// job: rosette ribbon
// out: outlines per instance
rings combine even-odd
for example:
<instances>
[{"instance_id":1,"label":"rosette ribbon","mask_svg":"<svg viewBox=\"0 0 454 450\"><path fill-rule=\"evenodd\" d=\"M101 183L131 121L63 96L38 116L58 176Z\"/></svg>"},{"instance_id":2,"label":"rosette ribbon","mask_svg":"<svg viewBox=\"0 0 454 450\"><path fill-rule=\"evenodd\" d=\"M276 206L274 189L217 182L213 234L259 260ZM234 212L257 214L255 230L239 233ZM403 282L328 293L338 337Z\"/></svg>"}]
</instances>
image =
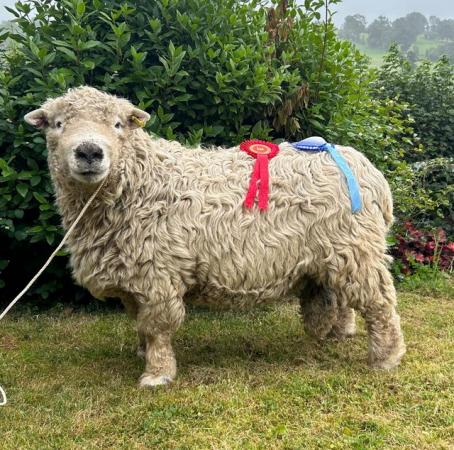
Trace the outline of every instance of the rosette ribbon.
<instances>
[{"instance_id":1,"label":"rosette ribbon","mask_svg":"<svg viewBox=\"0 0 454 450\"><path fill-rule=\"evenodd\" d=\"M353 213L359 212L362 208L362 204L359 186L355 177L347 162L337 150L333 144L327 143L322 137L311 137L291 144L297 151L327 151L335 162L345 177L347 183L351 204L351 208Z\"/></svg>"},{"instance_id":2,"label":"rosette ribbon","mask_svg":"<svg viewBox=\"0 0 454 450\"><path fill-rule=\"evenodd\" d=\"M268 206L269 188L269 179L268 164L269 160L275 156L279 150L279 146L273 143L257 140L248 140L240 144L240 149L244 151L256 159L252 174L250 179L249 188L244 203L247 208L252 208L254 204L256 197L258 197L258 206L261 211L266 210Z\"/></svg>"}]
</instances>

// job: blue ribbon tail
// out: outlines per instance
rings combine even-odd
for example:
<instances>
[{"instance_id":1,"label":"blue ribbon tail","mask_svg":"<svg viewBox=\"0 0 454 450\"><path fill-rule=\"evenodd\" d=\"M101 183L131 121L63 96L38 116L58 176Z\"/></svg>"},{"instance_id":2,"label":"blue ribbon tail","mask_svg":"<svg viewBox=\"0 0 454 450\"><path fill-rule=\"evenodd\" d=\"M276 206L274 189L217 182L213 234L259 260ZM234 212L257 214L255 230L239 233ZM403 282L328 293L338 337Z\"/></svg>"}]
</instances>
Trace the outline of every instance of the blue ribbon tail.
<instances>
[{"instance_id":1,"label":"blue ribbon tail","mask_svg":"<svg viewBox=\"0 0 454 450\"><path fill-rule=\"evenodd\" d=\"M355 177L348 164L345 160L337 150L334 145L326 143L325 147L344 175L346 179L348 187L351 203L352 212L355 213L361 210L362 204L359 186Z\"/></svg>"}]
</instances>

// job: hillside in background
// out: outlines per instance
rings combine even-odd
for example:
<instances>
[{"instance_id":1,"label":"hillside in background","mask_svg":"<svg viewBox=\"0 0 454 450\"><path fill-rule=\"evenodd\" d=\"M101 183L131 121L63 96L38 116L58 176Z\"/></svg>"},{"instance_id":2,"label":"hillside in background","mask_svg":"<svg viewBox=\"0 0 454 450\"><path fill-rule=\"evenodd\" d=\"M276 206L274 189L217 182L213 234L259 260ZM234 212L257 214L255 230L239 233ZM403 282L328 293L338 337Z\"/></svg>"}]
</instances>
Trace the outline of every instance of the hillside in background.
<instances>
[{"instance_id":1,"label":"hillside in background","mask_svg":"<svg viewBox=\"0 0 454 450\"><path fill-rule=\"evenodd\" d=\"M339 36L354 43L359 49L370 57L372 65L381 65L384 56L391 44L397 43L402 51L412 63L425 59L435 61L445 54L451 62L454 62L454 19L443 19L436 16L427 17L418 12L413 12L393 20L381 15L368 24L365 15L358 14L347 16L339 30Z\"/></svg>"},{"instance_id":2,"label":"hillside in background","mask_svg":"<svg viewBox=\"0 0 454 450\"><path fill-rule=\"evenodd\" d=\"M413 11L418 11L427 17L436 16L444 19L454 17L454 2L451 0L433 0L429 1L425 0L382 0L378 2L361 0L343 0L336 5L333 19L338 28L342 25L346 17L350 15L359 14L363 15L369 23L381 15L385 15L391 19L402 17Z\"/></svg>"}]
</instances>

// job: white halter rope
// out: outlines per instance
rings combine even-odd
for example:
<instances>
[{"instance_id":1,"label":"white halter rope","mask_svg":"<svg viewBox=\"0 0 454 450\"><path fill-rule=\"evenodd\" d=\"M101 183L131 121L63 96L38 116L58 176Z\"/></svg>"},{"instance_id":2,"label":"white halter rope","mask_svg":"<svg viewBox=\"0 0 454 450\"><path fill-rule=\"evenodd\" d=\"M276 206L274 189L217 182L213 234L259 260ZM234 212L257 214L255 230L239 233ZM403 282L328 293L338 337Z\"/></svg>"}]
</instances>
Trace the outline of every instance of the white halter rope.
<instances>
[{"instance_id":1,"label":"white halter rope","mask_svg":"<svg viewBox=\"0 0 454 450\"><path fill-rule=\"evenodd\" d=\"M65 235L60 243L50 256L46 262L42 267L26 286L14 299L6 308L0 315L0 320L2 320L8 312L17 302L29 289L48 266L56 255L61 249L69 236L70 236L80 220L104 184L104 180L96 190L91 196Z\"/></svg>"},{"instance_id":2,"label":"white halter rope","mask_svg":"<svg viewBox=\"0 0 454 450\"><path fill-rule=\"evenodd\" d=\"M44 271L48 266L56 255L61 249L69 236L70 236L84 214L90 205L101 189L104 183L104 180L92 195L84 206L75 220L68 230L60 243L50 256L42 267L30 281L26 286L12 301L5 309L0 315L0 321L4 318L9 311L23 296L30 288L38 278ZM6 393L0 384L0 406L6 405L7 401Z\"/></svg>"},{"instance_id":3,"label":"white halter rope","mask_svg":"<svg viewBox=\"0 0 454 450\"><path fill-rule=\"evenodd\" d=\"M7 401L6 393L5 392L2 387L1 385L0 388L0 406L2 406L6 405Z\"/></svg>"}]
</instances>

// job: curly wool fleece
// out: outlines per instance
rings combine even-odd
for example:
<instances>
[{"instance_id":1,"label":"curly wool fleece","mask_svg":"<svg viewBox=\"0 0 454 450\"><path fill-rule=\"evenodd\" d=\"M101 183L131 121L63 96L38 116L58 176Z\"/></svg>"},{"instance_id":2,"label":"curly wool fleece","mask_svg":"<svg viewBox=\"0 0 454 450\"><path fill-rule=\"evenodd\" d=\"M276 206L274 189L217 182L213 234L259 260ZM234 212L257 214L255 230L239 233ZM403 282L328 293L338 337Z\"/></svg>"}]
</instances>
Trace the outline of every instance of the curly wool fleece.
<instances>
[{"instance_id":1,"label":"curly wool fleece","mask_svg":"<svg viewBox=\"0 0 454 450\"><path fill-rule=\"evenodd\" d=\"M392 197L386 180L364 155L349 147L337 147L352 169L361 189L363 207L360 213L352 215L349 195L342 173L327 153L296 152L289 144L281 144L279 154L269 162L270 185L269 206L266 212L244 209L243 203L254 160L238 148L188 149L178 143L151 137L141 129L128 125L120 137L115 137L112 124L118 116L127 122L135 108L129 102L88 87L80 87L44 104L50 171L55 186L57 203L65 228L72 223L95 187L77 181L67 172L61 142L70 138L51 129L56 117L73 126L73 133L80 134L92 127L111 145L111 166L101 191L68 242L75 279L96 297L120 297L130 313L137 318L139 335L146 366L140 382L143 387L169 382L176 376L176 364L171 345L171 336L181 324L185 315L184 299L190 291L222 304L228 302L236 306L282 297L290 292L299 296L306 329L320 339L330 335L341 337L354 333L355 309L365 317L369 336L369 361L372 366L387 369L397 365L405 351L396 304L396 295L387 264L385 235L392 220Z\"/></svg>"}]
</instances>

